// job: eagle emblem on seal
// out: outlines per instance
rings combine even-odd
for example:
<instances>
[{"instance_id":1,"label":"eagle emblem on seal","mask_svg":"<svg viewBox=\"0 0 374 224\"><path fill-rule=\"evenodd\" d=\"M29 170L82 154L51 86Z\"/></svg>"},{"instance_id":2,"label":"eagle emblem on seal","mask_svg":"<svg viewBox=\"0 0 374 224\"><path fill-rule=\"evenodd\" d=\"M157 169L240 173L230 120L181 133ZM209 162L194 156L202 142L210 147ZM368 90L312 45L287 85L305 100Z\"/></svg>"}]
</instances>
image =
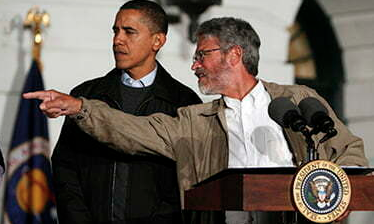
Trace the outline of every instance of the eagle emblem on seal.
<instances>
[{"instance_id":1,"label":"eagle emblem on seal","mask_svg":"<svg viewBox=\"0 0 374 224\"><path fill-rule=\"evenodd\" d=\"M316 205L321 209L325 208L326 206L330 206L330 202L335 198L335 192L334 194L332 190L333 188L333 183L328 177L324 176L318 176L314 178L313 179L310 183L311 190L313 195L316 200Z\"/></svg>"}]
</instances>

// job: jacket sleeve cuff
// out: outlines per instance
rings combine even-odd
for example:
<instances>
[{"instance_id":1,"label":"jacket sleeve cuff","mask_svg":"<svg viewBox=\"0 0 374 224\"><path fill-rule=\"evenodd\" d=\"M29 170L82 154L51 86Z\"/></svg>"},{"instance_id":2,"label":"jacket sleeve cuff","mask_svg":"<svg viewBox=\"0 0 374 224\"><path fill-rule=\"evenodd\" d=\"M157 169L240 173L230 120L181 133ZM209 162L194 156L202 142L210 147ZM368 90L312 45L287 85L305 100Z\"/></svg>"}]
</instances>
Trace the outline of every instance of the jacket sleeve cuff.
<instances>
[{"instance_id":1,"label":"jacket sleeve cuff","mask_svg":"<svg viewBox=\"0 0 374 224\"><path fill-rule=\"evenodd\" d=\"M83 97L79 97L82 101L82 106L80 110L77 114L71 115L69 115L69 118L73 119L74 121L78 121L86 119L89 117L91 110L91 106L90 101Z\"/></svg>"}]
</instances>

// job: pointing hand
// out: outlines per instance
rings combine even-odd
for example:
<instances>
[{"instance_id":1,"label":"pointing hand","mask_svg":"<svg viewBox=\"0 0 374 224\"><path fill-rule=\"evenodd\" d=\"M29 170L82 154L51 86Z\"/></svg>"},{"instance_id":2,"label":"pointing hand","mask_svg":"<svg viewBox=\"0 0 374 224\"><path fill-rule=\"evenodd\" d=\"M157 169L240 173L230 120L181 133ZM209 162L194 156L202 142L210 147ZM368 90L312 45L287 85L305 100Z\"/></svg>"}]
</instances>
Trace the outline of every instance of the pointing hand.
<instances>
[{"instance_id":1,"label":"pointing hand","mask_svg":"<svg viewBox=\"0 0 374 224\"><path fill-rule=\"evenodd\" d=\"M38 99L44 101L40 104L40 108L43 112L47 116L51 118L56 118L60 116L67 115L72 115L77 114L80 110L82 106L82 100L60 92L53 90L49 90L45 91L40 91L24 93L23 96L26 99Z\"/></svg>"}]
</instances>

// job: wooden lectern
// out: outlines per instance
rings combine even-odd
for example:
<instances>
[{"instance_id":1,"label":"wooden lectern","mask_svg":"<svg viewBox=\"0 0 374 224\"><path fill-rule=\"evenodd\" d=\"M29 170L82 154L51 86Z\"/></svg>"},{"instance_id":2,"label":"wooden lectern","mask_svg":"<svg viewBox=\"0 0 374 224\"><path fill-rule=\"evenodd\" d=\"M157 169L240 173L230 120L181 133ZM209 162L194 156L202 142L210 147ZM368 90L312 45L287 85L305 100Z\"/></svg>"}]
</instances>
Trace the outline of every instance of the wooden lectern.
<instances>
[{"instance_id":1,"label":"wooden lectern","mask_svg":"<svg viewBox=\"0 0 374 224\"><path fill-rule=\"evenodd\" d=\"M185 209L190 210L234 210L257 211L294 211L296 207L294 206L292 198L292 183L296 168L290 167L286 168L259 168L237 169L228 169L221 172L196 185L193 189L185 191ZM350 180L352 193L350 203L348 208L352 211L374 211L374 176L370 176L366 175L374 170L373 168L366 168L357 167L353 168L344 168Z\"/></svg>"}]
</instances>

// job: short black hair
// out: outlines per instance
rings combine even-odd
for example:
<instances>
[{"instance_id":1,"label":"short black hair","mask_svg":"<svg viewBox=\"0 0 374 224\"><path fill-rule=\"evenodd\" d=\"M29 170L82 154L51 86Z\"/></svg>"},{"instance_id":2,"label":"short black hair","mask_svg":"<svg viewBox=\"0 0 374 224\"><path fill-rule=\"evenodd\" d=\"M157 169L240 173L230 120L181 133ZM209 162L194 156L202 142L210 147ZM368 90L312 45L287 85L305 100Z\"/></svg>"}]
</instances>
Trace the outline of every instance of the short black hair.
<instances>
[{"instance_id":1,"label":"short black hair","mask_svg":"<svg viewBox=\"0 0 374 224\"><path fill-rule=\"evenodd\" d=\"M132 0L127 2L119 8L122 10L131 9L138 10L142 13L143 13L149 23L150 23L149 28L152 32L157 33L164 33L166 36L168 29L168 19L166 13L162 7L158 4L154 2L146 0Z\"/></svg>"}]
</instances>

